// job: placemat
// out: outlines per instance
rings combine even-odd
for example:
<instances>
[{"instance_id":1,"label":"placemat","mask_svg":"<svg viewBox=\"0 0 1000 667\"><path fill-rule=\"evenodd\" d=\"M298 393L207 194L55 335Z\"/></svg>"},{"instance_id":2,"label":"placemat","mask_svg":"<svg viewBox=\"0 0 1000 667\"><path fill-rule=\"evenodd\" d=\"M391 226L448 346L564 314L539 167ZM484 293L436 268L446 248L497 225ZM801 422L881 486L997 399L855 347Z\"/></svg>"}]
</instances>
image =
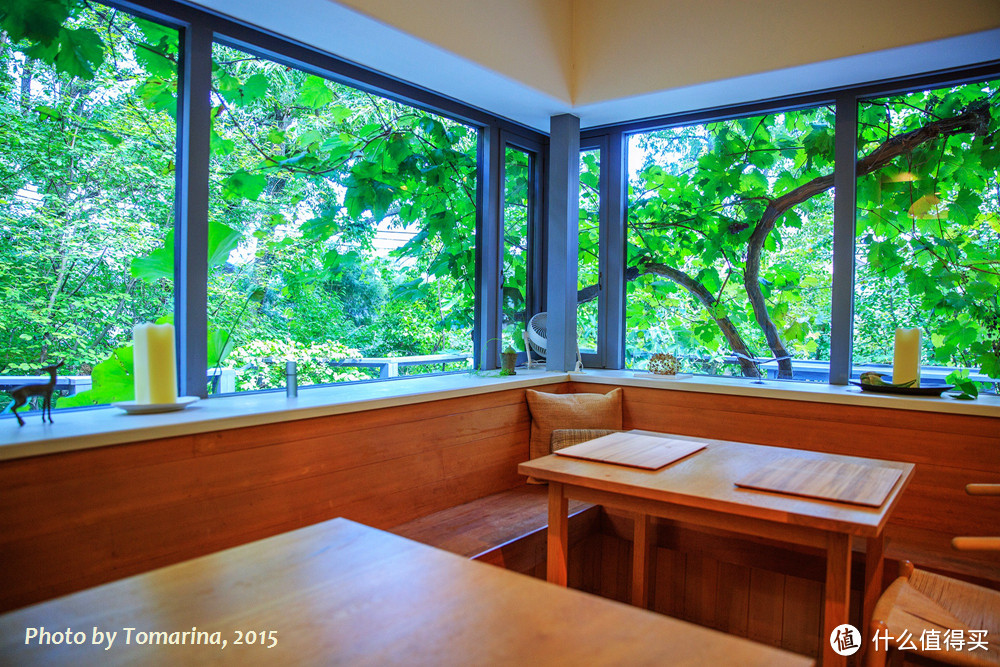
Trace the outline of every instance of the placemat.
<instances>
[{"instance_id":1,"label":"placemat","mask_svg":"<svg viewBox=\"0 0 1000 667\"><path fill-rule=\"evenodd\" d=\"M861 464L801 458L783 458L752 472L736 482L737 486L874 507L880 507L903 472L899 469L869 464Z\"/></svg>"},{"instance_id":2,"label":"placemat","mask_svg":"<svg viewBox=\"0 0 1000 667\"><path fill-rule=\"evenodd\" d=\"M652 470L658 469L705 448L706 444L684 440L631 433L626 432L606 435L587 442L557 450L556 455Z\"/></svg>"}]
</instances>

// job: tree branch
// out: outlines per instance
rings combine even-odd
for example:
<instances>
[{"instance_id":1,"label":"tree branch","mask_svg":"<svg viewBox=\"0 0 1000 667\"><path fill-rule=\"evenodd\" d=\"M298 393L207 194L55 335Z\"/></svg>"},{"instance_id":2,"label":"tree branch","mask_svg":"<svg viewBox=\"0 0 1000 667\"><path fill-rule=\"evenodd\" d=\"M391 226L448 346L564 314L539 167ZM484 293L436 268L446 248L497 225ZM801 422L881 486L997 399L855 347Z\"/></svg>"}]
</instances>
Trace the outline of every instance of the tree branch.
<instances>
[{"instance_id":1,"label":"tree branch","mask_svg":"<svg viewBox=\"0 0 1000 667\"><path fill-rule=\"evenodd\" d=\"M768 204L749 239L744 274L744 285L758 324L764 333L769 347L777 358L789 356L774 323L770 317L760 283L760 270L762 250L767 237L774 228L778 218L790 209L833 187L834 175L830 173L812 180L773 200ZM984 134L990 122L989 107L985 104L972 105L961 115L948 119L934 121L917 129L888 139L857 163L856 176L868 175L884 167L901 155L909 153L922 144L938 137L945 137L963 133ZM791 359L779 362L779 378L790 378L792 373Z\"/></svg>"}]
</instances>

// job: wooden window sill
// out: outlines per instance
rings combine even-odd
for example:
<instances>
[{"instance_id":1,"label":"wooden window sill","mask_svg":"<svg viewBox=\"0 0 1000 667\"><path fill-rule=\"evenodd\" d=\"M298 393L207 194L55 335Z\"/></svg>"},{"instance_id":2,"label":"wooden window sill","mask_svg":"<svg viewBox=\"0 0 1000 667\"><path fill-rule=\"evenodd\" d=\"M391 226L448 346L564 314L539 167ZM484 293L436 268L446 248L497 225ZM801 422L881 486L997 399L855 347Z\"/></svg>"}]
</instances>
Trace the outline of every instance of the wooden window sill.
<instances>
[{"instance_id":1,"label":"wooden window sill","mask_svg":"<svg viewBox=\"0 0 1000 667\"><path fill-rule=\"evenodd\" d=\"M699 376L676 380L636 376L632 371L610 370L587 370L584 374L520 369L514 377L464 373L417 377L388 381L301 389L297 398L287 399L283 392L249 393L205 399L180 412L146 415L129 415L113 407L54 413L55 424L43 424L37 413L26 417L27 425L19 428L12 417L0 419L0 461L75 450L378 409L501 391L571 382L590 384L643 387L716 394L980 416L1000 418L1000 396L982 396L974 401L961 401L951 398L914 398L860 393L858 388L795 382L768 381L760 386L747 379Z\"/></svg>"}]
</instances>

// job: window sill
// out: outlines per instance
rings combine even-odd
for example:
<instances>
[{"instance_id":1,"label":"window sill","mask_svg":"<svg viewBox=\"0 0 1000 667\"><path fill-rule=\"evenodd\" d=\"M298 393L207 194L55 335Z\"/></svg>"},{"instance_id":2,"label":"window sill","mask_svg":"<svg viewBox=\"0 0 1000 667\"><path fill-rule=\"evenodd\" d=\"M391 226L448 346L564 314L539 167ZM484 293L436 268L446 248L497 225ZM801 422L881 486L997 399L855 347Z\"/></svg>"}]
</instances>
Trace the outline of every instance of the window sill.
<instances>
[{"instance_id":1,"label":"window sill","mask_svg":"<svg viewBox=\"0 0 1000 667\"><path fill-rule=\"evenodd\" d=\"M767 380L762 384L754 384L747 378L696 376L683 379L672 379L653 377L636 377L632 371L620 370L586 370L586 373L569 373L570 381L656 388L685 391L847 405L994 417L1000 418L1000 395L982 395L974 401L958 400L946 395L942 397L913 397L868 393L863 393L859 387L814 383Z\"/></svg>"},{"instance_id":2,"label":"window sill","mask_svg":"<svg viewBox=\"0 0 1000 667\"><path fill-rule=\"evenodd\" d=\"M55 424L42 424L40 416L32 413L25 427L17 427L15 419L0 419L0 461L60 452L319 417L441 400L507 390L570 382L656 388L705 393L969 415L1000 418L1000 396L982 396L975 401L959 401L952 398L914 398L861 393L856 387L770 381L762 385L751 384L750 380L735 378L695 377L676 380L634 376L631 371L587 370L584 374L520 369L514 377L477 376L463 373L301 390L298 398L288 399L281 393L263 393L217 397L201 401L180 412L145 415L130 415L111 407L87 411L55 413Z\"/></svg>"},{"instance_id":3,"label":"window sill","mask_svg":"<svg viewBox=\"0 0 1000 667\"><path fill-rule=\"evenodd\" d=\"M181 411L146 415L128 415L120 409L111 407L80 411L53 413L54 424L42 423L40 414L25 415L26 426L19 427L13 418L0 420L0 460L12 459L82 449L305 419L454 398L497 391L567 382L567 373L521 369L512 377L477 376L467 373L451 374L315 388L300 388L297 398L287 398L283 392L252 393L215 397L199 401Z\"/></svg>"}]
</instances>

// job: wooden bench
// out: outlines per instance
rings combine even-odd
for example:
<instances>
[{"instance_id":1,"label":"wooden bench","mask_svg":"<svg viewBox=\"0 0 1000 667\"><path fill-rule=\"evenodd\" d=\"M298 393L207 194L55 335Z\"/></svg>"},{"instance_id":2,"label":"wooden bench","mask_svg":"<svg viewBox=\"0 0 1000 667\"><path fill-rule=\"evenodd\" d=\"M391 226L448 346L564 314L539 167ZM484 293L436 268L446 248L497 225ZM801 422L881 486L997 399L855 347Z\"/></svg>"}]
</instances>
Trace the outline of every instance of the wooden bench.
<instances>
[{"instance_id":1,"label":"wooden bench","mask_svg":"<svg viewBox=\"0 0 1000 667\"><path fill-rule=\"evenodd\" d=\"M389 530L395 534L476 560L491 563L507 569L545 578L547 513L547 486L525 484L404 523ZM600 537L600 506L571 500L569 509L570 519L569 527L571 547L585 553L594 551L582 548L588 539ZM584 590L588 587L587 565L582 564L576 580Z\"/></svg>"}]
</instances>

